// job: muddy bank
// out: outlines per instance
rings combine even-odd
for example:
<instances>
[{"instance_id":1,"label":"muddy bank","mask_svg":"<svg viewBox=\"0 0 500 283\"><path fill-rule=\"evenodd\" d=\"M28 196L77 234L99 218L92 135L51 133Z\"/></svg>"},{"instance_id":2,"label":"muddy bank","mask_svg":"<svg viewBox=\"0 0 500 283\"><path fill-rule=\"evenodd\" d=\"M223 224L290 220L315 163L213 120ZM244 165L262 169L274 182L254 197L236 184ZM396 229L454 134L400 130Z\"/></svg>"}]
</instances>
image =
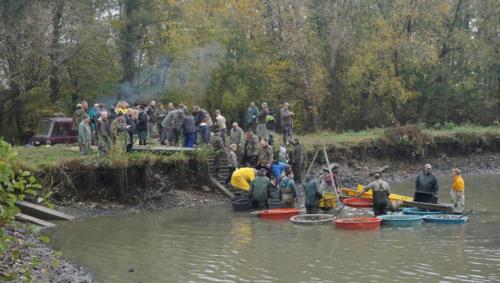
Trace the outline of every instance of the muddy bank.
<instances>
[{"instance_id":1,"label":"muddy bank","mask_svg":"<svg viewBox=\"0 0 500 283\"><path fill-rule=\"evenodd\" d=\"M13 271L16 275L11 282L92 282L93 278L91 274L85 267L79 266L63 259L60 254L50 248L39 239L44 235L43 230L35 229L31 226L19 223L15 223L15 227L6 227L7 234L15 238L16 244L2 257L0 257L0 275L5 276ZM17 258L12 258L7 255L17 254ZM14 249L18 251L13 252Z\"/></svg>"},{"instance_id":2,"label":"muddy bank","mask_svg":"<svg viewBox=\"0 0 500 283\"><path fill-rule=\"evenodd\" d=\"M462 170L462 174L466 178L467 175L476 175L494 173L500 173L500 153L483 153L460 156L448 156L444 153L434 157L429 156L425 159L412 161L404 160L396 160L393 158L368 158L364 160L347 159L339 157L333 158L332 162L339 164L340 168L340 175L344 186L351 187L355 187L359 184L366 184L371 181L370 177L373 173L377 172L381 173L382 177L389 182L402 182L414 179L418 173L422 170L425 163L430 163L433 167L433 174L437 176L450 176L452 168L458 167ZM321 167L324 163L320 162L315 165L315 172L319 172Z\"/></svg>"}]
</instances>

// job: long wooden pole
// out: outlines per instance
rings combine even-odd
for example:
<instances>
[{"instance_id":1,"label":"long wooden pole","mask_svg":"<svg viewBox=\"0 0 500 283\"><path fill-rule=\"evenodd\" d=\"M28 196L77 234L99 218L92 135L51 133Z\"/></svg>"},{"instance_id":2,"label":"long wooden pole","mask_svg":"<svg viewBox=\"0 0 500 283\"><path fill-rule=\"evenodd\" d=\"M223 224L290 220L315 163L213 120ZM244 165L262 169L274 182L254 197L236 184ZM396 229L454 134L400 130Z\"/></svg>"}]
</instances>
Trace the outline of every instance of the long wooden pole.
<instances>
[{"instance_id":1,"label":"long wooden pole","mask_svg":"<svg viewBox=\"0 0 500 283\"><path fill-rule=\"evenodd\" d=\"M317 149L309 166L306 172L306 175L304 176L307 176L312 168L313 165L316 159L319 152L319 149Z\"/></svg>"},{"instance_id":2,"label":"long wooden pole","mask_svg":"<svg viewBox=\"0 0 500 283\"><path fill-rule=\"evenodd\" d=\"M323 151L327 164L328 171L331 179L333 188L336 196L337 204L340 205L340 201L335 182L331 169L329 160L328 155L326 151L325 146L323 146Z\"/></svg>"}]
</instances>

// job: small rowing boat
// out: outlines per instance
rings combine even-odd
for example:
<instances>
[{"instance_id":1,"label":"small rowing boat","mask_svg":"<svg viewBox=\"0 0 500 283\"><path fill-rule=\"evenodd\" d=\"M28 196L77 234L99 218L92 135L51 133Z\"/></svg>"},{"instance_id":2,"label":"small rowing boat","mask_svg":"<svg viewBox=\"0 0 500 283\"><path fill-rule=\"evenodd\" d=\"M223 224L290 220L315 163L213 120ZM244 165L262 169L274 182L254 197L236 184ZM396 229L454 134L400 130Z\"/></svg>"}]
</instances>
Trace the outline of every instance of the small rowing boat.
<instances>
[{"instance_id":1,"label":"small rowing boat","mask_svg":"<svg viewBox=\"0 0 500 283\"><path fill-rule=\"evenodd\" d=\"M413 197L412 197L396 194L391 193L389 196L389 200L392 201L413 201ZM348 188L343 188L341 189L343 193L347 195L352 197L357 195L357 194L363 190L363 187L360 185L358 185L357 190ZM370 190L362 194L361 197L366 198L372 199L373 198L373 194L371 188Z\"/></svg>"},{"instance_id":2,"label":"small rowing boat","mask_svg":"<svg viewBox=\"0 0 500 283\"><path fill-rule=\"evenodd\" d=\"M463 224L467 222L468 222L469 218L466 216L450 214L441 214L439 215L427 215L423 216L423 220L426 222L438 223L443 224Z\"/></svg>"},{"instance_id":3,"label":"small rowing boat","mask_svg":"<svg viewBox=\"0 0 500 283\"><path fill-rule=\"evenodd\" d=\"M436 204L419 202L409 201L403 201L403 205L407 206L414 207L426 210L440 211L444 211L447 213L453 213L453 204L441 203Z\"/></svg>"}]
</instances>

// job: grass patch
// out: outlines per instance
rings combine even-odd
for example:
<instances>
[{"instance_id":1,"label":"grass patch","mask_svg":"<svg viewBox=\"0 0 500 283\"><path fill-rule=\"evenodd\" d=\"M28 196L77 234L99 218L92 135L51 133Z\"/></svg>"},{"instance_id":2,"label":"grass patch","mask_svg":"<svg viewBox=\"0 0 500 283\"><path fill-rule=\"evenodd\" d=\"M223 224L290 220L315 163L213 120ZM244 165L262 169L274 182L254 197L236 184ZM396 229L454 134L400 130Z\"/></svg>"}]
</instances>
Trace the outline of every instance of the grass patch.
<instances>
[{"instance_id":1,"label":"grass patch","mask_svg":"<svg viewBox=\"0 0 500 283\"><path fill-rule=\"evenodd\" d=\"M72 146L63 145L59 146L53 146L27 147L17 146L13 148L18 154L18 160L30 168L39 169L43 165L53 166L57 166L61 162L66 160L77 159L80 157L78 146Z\"/></svg>"},{"instance_id":2,"label":"grass patch","mask_svg":"<svg viewBox=\"0 0 500 283\"><path fill-rule=\"evenodd\" d=\"M79 151L76 145L71 146L67 145L56 145L58 146L23 147L17 146L13 149L18 152L18 156L20 161L29 168L38 169L43 165L48 166L58 166L62 161L79 160ZM350 131L342 133L326 132L320 132L312 134L293 136L300 139L304 146L305 150L310 150L315 147L325 145L334 145L346 147L353 146L372 141L378 140L383 138L385 129L379 128L356 132ZM450 128L436 129L424 129L423 131L432 138L449 137L463 138L464 135L482 136L491 135L500 136L500 126L489 126L485 127L472 125L463 125ZM128 156L128 160L135 164L139 164L145 161L168 161L179 162L189 159L188 155L184 153L176 153L169 155L159 155L155 153L142 153L134 152ZM200 160L206 160L210 152L209 147L205 147L192 153L194 158ZM282 141L281 135L277 134L275 137L275 149L277 149ZM100 159L95 152L95 159Z\"/></svg>"}]
</instances>

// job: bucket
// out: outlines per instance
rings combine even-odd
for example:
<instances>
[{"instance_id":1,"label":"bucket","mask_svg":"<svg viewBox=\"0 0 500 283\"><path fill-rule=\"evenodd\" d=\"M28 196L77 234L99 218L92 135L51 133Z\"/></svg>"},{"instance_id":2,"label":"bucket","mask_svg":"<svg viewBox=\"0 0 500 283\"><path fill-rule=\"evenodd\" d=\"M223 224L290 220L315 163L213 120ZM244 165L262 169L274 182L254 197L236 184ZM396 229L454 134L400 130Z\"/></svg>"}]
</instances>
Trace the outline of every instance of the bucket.
<instances>
[{"instance_id":1,"label":"bucket","mask_svg":"<svg viewBox=\"0 0 500 283\"><path fill-rule=\"evenodd\" d=\"M232 206L234 211L246 211L250 210L251 205L250 201L247 196L238 196L233 198L232 199Z\"/></svg>"}]
</instances>

